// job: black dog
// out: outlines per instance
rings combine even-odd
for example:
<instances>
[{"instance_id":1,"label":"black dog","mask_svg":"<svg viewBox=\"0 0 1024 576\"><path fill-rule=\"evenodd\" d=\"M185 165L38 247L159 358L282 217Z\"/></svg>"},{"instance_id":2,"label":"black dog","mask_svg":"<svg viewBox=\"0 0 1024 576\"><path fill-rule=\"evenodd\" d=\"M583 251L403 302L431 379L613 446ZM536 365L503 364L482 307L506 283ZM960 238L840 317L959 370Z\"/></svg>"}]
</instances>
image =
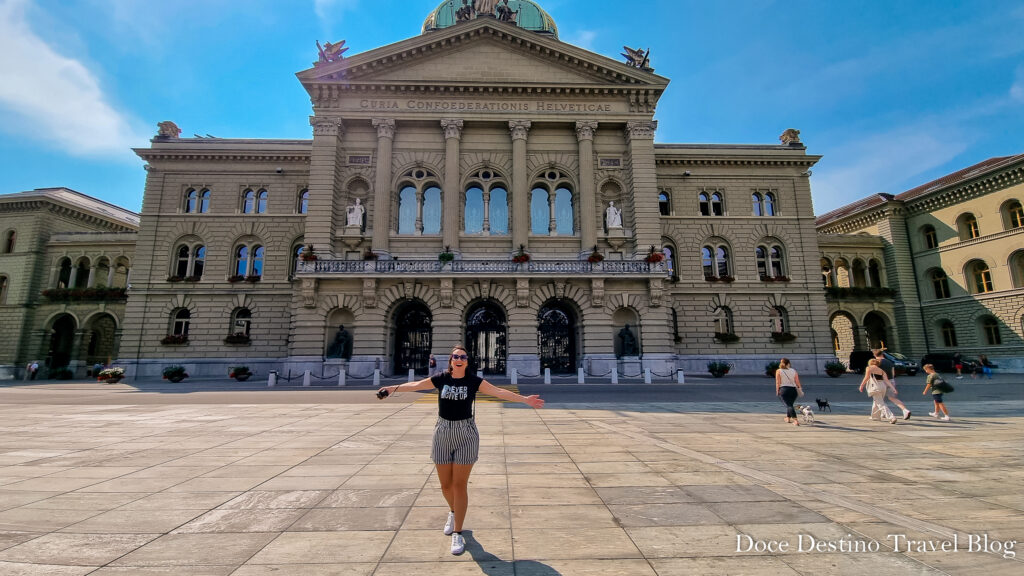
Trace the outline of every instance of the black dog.
<instances>
[{"instance_id":1,"label":"black dog","mask_svg":"<svg viewBox=\"0 0 1024 576\"><path fill-rule=\"evenodd\" d=\"M826 399L823 400L819 398L816 398L816 402L818 406L819 412L823 411L826 407L831 413L831 407L829 401Z\"/></svg>"}]
</instances>

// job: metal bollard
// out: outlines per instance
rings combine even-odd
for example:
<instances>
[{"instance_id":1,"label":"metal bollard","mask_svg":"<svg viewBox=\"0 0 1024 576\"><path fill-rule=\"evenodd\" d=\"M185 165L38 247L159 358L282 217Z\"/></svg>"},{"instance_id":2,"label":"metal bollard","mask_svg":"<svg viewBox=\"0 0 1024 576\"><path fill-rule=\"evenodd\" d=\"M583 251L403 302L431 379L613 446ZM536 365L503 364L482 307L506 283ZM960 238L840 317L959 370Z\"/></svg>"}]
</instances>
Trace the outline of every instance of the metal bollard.
<instances>
[{"instance_id":1,"label":"metal bollard","mask_svg":"<svg viewBox=\"0 0 1024 576\"><path fill-rule=\"evenodd\" d=\"M613 367L613 369L611 373L611 383L614 384L619 384L618 377L617 367Z\"/></svg>"},{"instance_id":2,"label":"metal bollard","mask_svg":"<svg viewBox=\"0 0 1024 576\"><path fill-rule=\"evenodd\" d=\"M305 370L303 376L303 382L302 386L305 387L310 387L311 385L311 374L310 370Z\"/></svg>"},{"instance_id":3,"label":"metal bollard","mask_svg":"<svg viewBox=\"0 0 1024 576\"><path fill-rule=\"evenodd\" d=\"M518 372L516 368L512 368L510 373L511 383L513 385L517 385L518 383Z\"/></svg>"},{"instance_id":4,"label":"metal bollard","mask_svg":"<svg viewBox=\"0 0 1024 576\"><path fill-rule=\"evenodd\" d=\"M268 387L274 387L277 383L278 373L275 369L268 372Z\"/></svg>"},{"instance_id":5,"label":"metal bollard","mask_svg":"<svg viewBox=\"0 0 1024 576\"><path fill-rule=\"evenodd\" d=\"M550 368L545 368L544 371L544 384L551 384L551 377Z\"/></svg>"},{"instance_id":6,"label":"metal bollard","mask_svg":"<svg viewBox=\"0 0 1024 576\"><path fill-rule=\"evenodd\" d=\"M677 383L679 384L683 384L685 383L685 379L683 370L677 370Z\"/></svg>"},{"instance_id":7,"label":"metal bollard","mask_svg":"<svg viewBox=\"0 0 1024 576\"><path fill-rule=\"evenodd\" d=\"M379 388L380 386L380 371L377 367L374 371L373 380L373 384L374 388Z\"/></svg>"},{"instance_id":8,"label":"metal bollard","mask_svg":"<svg viewBox=\"0 0 1024 576\"><path fill-rule=\"evenodd\" d=\"M648 367L644 369L644 383L647 384L651 384L652 382L651 371L649 367Z\"/></svg>"},{"instance_id":9,"label":"metal bollard","mask_svg":"<svg viewBox=\"0 0 1024 576\"><path fill-rule=\"evenodd\" d=\"M408 377L407 382L414 382L415 380L415 370L413 369L409 369L408 372Z\"/></svg>"},{"instance_id":10,"label":"metal bollard","mask_svg":"<svg viewBox=\"0 0 1024 576\"><path fill-rule=\"evenodd\" d=\"M342 387L346 386L346 373L343 367L339 372L338 377L338 387Z\"/></svg>"},{"instance_id":11,"label":"metal bollard","mask_svg":"<svg viewBox=\"0 0 1024 576\"><path fill-rule=\"evenodd\" d=\"M585 384L585 379L584 370L582 367L578 368L577 379L577 383L580 384Z\"/></svg>"}]
</instances>

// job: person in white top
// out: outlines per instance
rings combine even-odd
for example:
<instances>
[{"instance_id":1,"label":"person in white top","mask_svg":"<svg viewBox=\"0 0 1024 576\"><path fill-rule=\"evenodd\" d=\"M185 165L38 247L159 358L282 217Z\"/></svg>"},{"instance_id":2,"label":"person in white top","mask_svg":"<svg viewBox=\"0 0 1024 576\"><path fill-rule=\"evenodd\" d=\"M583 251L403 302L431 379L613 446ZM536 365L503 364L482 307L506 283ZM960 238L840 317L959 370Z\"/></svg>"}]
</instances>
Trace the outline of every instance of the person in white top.
<instances>
[{"instance_id":1,"label":"person in white top","mask_svg":"<svg viewBox=\"0 0 1024 576\"><path fill-rule=\"evenodd\" d=\"M876 358L870 359L858 391L864 392L867 387L867 393L873 400L871 420L887 420L892 424L896 423L897 419L885 401L886 397L890 390L891 384L887 374L880 366L880 361Z\"/></svg>"},{"instance_id":2,"label":"person in white top","mask_svg":"<svg viewBox=\"0 0 1024 576\"><path fill-rule=\"evenodd\" d=\"M795 400L799 397L802 392L802 387L797 371L791 368L791 364L789 358L781 358L780 365L775 374L776 384L776 394L782 398L787 408L786 422L799 426L799 422L797 416L794 406Z\"/></svg>"}]
</instances>

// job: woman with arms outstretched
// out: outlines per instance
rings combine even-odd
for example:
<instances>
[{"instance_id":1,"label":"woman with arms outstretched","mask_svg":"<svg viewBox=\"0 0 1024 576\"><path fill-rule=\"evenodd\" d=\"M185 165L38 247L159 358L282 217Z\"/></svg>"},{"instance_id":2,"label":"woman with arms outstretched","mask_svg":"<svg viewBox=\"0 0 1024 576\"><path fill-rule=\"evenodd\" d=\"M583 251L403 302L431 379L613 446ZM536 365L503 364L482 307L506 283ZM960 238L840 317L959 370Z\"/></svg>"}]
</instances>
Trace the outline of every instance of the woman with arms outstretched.
<instances>
[{"instance_id":1,"label":"woman with arms outstretched","mask_svg":"<svg viewBox=\"0 0 1024 576\"><path fill-rule=\"evenodd\" d=\"M438 390L438 408L439 416L434 433L431 457L436 467L443 494L450 508L443 534L452 535L451 553L455 555L462 554L465 548L465 541L461 534L468 506L468 479L479 452L479 436L474 417L474 402L478 391L511 402L522 402L536 409L544 407L544 401L538 395L524 396L497 387L473 374L467 374L469 359L466 349L462 345L453 347L446 371L419 381L381 388L377 393L380 399L399 391L414 391L434 388Z\"/></svg>"}]
</instances>

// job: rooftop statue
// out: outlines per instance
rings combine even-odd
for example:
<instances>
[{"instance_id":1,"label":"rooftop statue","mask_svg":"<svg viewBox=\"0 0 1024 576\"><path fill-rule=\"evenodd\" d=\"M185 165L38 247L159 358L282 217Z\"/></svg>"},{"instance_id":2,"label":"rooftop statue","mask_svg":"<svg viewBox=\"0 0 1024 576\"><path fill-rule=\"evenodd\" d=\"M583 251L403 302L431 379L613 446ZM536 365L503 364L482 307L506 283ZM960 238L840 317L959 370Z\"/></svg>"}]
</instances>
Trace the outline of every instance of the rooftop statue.
<instances>
[{"instance_id":1,"label":"rooftop statue","mask_svg":"<svg viewBox=\"0 0 1024 576\"><path fill-rule=\"evenodd\" d=\"M519 11L512 11L508 4L508 0L503 0L498 5L496 9L497 11L497 16L500 21L514 23L516 22Z\"/></svg>"},{"instance_id":2,"label":"rooftop statue","mask_svg":"<svg viewBox=\"0 0 1024 576\"><path fill-rule=\"evenodd\" d=\"M650 49L645 50L639 49L633 49L625 45L624 47L625 52L621 54L626 58L626 63L631 66L649 72L653 72L653 68L650 67L650 62L649 57L650 53Z\"/></svg>"},{"instance_id":3,"label":"rooftop statue","mask_svg":"<svg viewBox=\"0 0 1024 576\"><path fill-rule=\"evenodd\" d=\"M158 122L158 131L157 138L176 139L180 137L181 130L173 121L169 121Z\"/></svg>"},{"instance_id":4,"label":"rooftop statue","mask_svg":"<svg viewBox=\"0 0 1024 576\"><path fill-rule=\"evenodd\" d=\"M790 128L790 129L785 130L783 134L779 137L782 144L784 145L797 144L801 144L800 136L800 131L795 129Z\"/></svg>"},{"instance_id":5,"label":"rooftop statue","mask_svg":"<svg viewBox=\"0 0 1024 576\"><path fill-rule=\"evenodd\" d=\"M341 41L333 44L330 42L325 42L323 46L320 45L319 41L316 42L319 54L319 61L313 64L315 65L319 65L323 63L335 62L343 59L343 53L350 48L344 46L346 40L341 40Z\"/></svg>"},{"instance_id":6,"label":"rooftop statue","mask_svg":"<svg viewBox=\"0 0 1024 576\"><path fill-rule=\"evenodd\" d=\"M478 17L484 15L494 16L498 1L496 0L474 0L474 8Z\"/></svg>"},{"instance_id":7,"label":"rooftop statue","mask_svg":"<svg viewBox=\"0 0 1024 576\"><path fill-rule=\"evenodd\" d=\"M473 8L469 4L469 0L463 0L463 6L456 10L455 14L457 22L466 22L470 20L472 16L473 12Z\"/></svg>"}]
</instances>

